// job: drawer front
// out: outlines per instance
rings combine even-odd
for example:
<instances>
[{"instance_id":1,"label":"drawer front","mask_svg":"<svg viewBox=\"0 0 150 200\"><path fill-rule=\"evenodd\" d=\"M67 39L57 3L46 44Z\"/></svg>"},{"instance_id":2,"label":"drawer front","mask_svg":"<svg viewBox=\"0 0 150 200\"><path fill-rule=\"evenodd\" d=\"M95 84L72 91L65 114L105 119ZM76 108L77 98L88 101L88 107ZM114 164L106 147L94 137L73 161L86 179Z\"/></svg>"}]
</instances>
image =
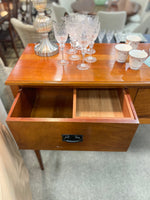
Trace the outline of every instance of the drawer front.
<instances>
[{"instance_id":1,"label":"drawer front","mask_svg":"<svg viewBox=\"0 0 150 200\"><path fill-rule=\"evenodd\" d=\"M129 95L125 91L117 93L120 97L120 107L118 111L118 105L117 96L108 91L108 93L104 91L100 92L96 90L94 93L89 91L82 91L76 95L74 92L74 99L72 96L72 90L65 91L61 90L57 91L53 89L50 94L49 89L36 90L32 89L27 89L18 93L15 99L7 118L8 125L20 149L53 150L81 150L104 151L125 151L128 149L138 125L138 121L136 113ZM95 108L92 103L94 99L102 106L102 112L99 106ZM100 102L96 99L104 93L105 99L101 98ZM88 100L84 101L84 96L88 95ZM108 96L113 97L112 101L109 100ZM87 114L87 110L90 116L91 117L85 117ZM121 112L121 103L123 108L123 112ZM89 99L92 95L92 102ZM94 113L94 118L93 115L93 109ZM87 105L92 105L88 107ZM81 102L82 108L80 105ZM114 106L110 105L114 104Z\"/></svg>"},{"instance_id":2,"label":"drawer front","mask_svg":"<svg viewBox=\"0 0 150 200\"><path fill-rule=\"evenodd\" d=\"M18 121L7 121L9 127L13 134L18 145L20 149L31 149L67 150L74 150L109 151L126 151L128 148L131 142L135 132L138 126L137 124L132 124L110 123L91 123L69 122L40 122ZM76 136L81 135L84 141L69 142L63 141L63 135L72 135Z\"/></svg>"}]
</instances>

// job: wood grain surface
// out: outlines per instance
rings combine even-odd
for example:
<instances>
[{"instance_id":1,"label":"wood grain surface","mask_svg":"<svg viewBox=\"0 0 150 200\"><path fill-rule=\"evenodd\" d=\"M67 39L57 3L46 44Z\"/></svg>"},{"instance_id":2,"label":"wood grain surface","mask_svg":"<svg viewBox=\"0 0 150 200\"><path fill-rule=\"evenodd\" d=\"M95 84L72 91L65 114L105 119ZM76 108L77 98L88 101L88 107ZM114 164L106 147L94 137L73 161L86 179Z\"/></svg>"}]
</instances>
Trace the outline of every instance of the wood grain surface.
<instances>
[{"instance_id":1,"label":"wood grain surface","mask_svg":"<svg viewBox=\"0 0 150 200\"><path fill-rule=\"evenodd\" d=\"M40 149L63 150L90 150L101 151L99 150L108 151L126 151L128 148L136 130L139 122L130 97L126 93L118 91L118 96L117 94L117 90L111 90L116 92L110 95L115 99L111 101L111 99L105 104L115 104L104 107L99 107L103 110L98 109L99 117L90 116L92 107L88 110L89 114L89 117L78 118L74 117L77 114L72 115L75 94L72 89L68 88L68 89L39 88L23 88L17 95L12 106L7 118L7 122L12 133L17 143L21 149ZM83 142L75 143L67 143L62 140L62 135L83 135ZM109 94L108 90L101 94L101 102ZM108 115L104 115L104 110L113 113ZM120 114L115 114L115 109L119 110ZM96 97L99 97L100 91L96 92ZM93 93L91 93L89 97L93 100ZM119 108L116 107L116 102L119 102Z\"/></svg>"},{"instance_id":2,"label":"wood grain surface","mask_svg":"<svg viewBox=\"0 0 150 200\"><path fill-rule=\"evenodd\" d=\"M80 62L71 62L66 66L57 65L57 61L62 57L59 54L52 57L40 57L34 54L34 45L27 45L27 47L5 83L16 87L17 85L21 88L15 99L7 118L8 125L20 148L29 149L74 150L93 150L116 151L127 151L139 123L132 101L128 93L125 93L120 89L113 93L106 91L102 92L98 91L99 86L103 88L134 86L139 87L145 86L150 87L150 71L148 67L143 64L142 68L137 71L130 70L125 68L125 64L120 64L115 62L115 55L114 44L95 44L97 62L90 65L90 69L86 71L79 71L76 66ZM83 135L83 142L73 144L62 141L62 134ZM82 103L82 93L78 92L81 87L92 88L91 92L88 95L89 98ZM96 99L98 115L92 116L91 112L95 109L94 103ZM149 44L141 44L141 48L149 49ZM83 115L82 109L88 109L86 115ZM93 99L93 92L97 89L96 95ZM84 103L90 103L90 108ZM79 117L76 117L76 112ZM69 46L68 43L66 50Z\"/></svg>"},{"instance_id":3,"label":"wood grain surface","mask_svg":"<svg viewBox=\"0 0 150 200\"><path fill-rule=\"evenodd\" d=\"M83 122L85 123L77 122L64 122L56 121L52 123L48 121L19 120L13 121L7 121L7 122L12 133L20 149L29 149L62 150L77 150L100 151L127 151L128 148L131 142L136 130L138 126L137 124L133 124L111 123L91 123ZM83 142L73 143L69 143L62 141L62 135L83 135Z\"/></svg>"},{"instance_id":4,"label":"wood grain surface","mask_svg":"<svg viewBox=\"0 0 150 200\"><path fill-rule=\"evenodd\" d=\"M93 55L97 58L97 62L90 64L90 70L81 71L77 69L77 64L82 61L77 61L75 62L69 61L69 64L66 66L57 65L57 61L61 59L61 55L60 54L50 57L40 57L34 54L34 44L29 44L26 48L13 70L5 83L9 85L30 86L50 86L87 87L131 87L129 86L138 87L150 87L150 68L144 64L142 66L139 70L132 70L128 68L123 64L115 62L115 50L114 48L115 44L95 44L96 55ZM150 44L145 43L139 45L139 49L143 49L149 52ZM66 53L64 58L68 59L68 55ZM66 45L66 51L69 46L69 44Z\"/></svg>"},{"instance_id":5,"label":"wood grain surface","mask_svg":"<svg viewBox=\"0 0 150 200\"><path fill-rule=\"evenodd\" d=\"M150 118L150 89L139 89L137 93L136 97L134 101L134 105L137 113L139 117L144 118Z\"/></svg>"},{"instance_id":6,"label":"wood grain surface","mask_svg":"<svg viewBox=\"0 0 150 200\"><path fill-rule=\"evenodd\" d=\"M69 88L70 89L65 89L41 88L22 88L16 97L9 113L7 117L14 120L23 119L35 120L39 121L41 120L56 121L60 121L64 122L68 121L83 122L105 122L116 123L114 122L123 123L138 123L137 116L131 100L129 95L124 90L120 89L101 89L87 90L77 89L76 88L77 92L73 94L73 90ZM79 119L77 119L78 115L81 115Z\"/></svg>"},{"instance_id":7,"label":"wood grain surface","mask_svg":"<svg viewBox=\"0 0 150 200\"><path fill-rule=\"evenodd\" d=\"M75 102L76 102L76 115L74 115L74 117L85 118L83 117L92 118L92 117L99 118L134 118L129 104L126 95L123 91L115 89L77 89Z\"/></svg>"}]
</instances>

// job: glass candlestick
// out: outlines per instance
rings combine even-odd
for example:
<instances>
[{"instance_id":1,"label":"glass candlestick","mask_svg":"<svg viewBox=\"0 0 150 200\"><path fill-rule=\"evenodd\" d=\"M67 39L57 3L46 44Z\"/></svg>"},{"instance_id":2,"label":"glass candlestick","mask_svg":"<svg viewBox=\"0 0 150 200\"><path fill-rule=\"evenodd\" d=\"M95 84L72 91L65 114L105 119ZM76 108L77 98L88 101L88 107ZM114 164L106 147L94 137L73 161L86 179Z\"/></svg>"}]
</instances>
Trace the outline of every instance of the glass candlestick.
<instances>
[{"instance_id":1,"label":"glass candlestick","mask_svg":"<svg viewBox=\"0 0 150 200\"><path fill-rule=\"evenodd\" d=\"M47 56L52 56L58 53L58 46L54 44L52 44L49 40L48 36L48 32L50 32L52 28L52 22L50 18L46 16L45 15L44 11L46 8L46 4L47 6L46 0L33 0L33 4L36 9L38 12L38 14L34 22L34 26L37 31L37 32L41 33L42 38L41 39L40 43L36 45L35 46L34 50L37 55L46 57Z\"/></svg>"}]
</instances>

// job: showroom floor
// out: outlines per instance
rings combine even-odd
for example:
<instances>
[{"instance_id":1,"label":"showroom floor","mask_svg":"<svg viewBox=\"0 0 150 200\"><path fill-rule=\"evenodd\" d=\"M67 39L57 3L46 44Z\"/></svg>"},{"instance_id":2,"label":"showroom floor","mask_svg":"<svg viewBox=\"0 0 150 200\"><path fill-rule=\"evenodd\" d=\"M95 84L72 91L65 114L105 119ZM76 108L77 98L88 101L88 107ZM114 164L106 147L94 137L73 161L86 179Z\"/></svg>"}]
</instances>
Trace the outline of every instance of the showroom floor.
<instances>
[{"instance_id":1,"label":"showroom floor","mask_svg":"<svg viewBox=\"0 0 150 200\"><path fill-rule=\"evenodd\" d=\"M35 156L34 151L21 151L30 175L31 188L33 196L33 200L149 200L150 198L150 125L140 125L128 151L126 152L100 152L54 151L41 151L45 169L44 171L40 171L39 165Z\"/></svg>"}]
</instances>

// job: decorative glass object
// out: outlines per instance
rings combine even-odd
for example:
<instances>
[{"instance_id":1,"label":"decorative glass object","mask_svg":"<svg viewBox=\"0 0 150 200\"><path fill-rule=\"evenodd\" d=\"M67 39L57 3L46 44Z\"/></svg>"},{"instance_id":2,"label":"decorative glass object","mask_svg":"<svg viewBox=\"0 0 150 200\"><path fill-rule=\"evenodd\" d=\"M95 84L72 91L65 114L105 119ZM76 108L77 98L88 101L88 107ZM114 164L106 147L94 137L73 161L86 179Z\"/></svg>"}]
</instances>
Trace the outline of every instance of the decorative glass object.
<instances>
[{"instance_id":1,"label":"decorative glass object","mask_svg":"<svg viewBox=\"0 0 150 200\"><path fill-rule=\"evenodd\" d=\"M106 31L105 30L101 30L99 33L98 37L99 41L99 43L103 43L102 42L106 33Z\"/></svg>"},{"instance_id":2,"label":"decorative glass object","mask_svg":"<svg viewBox=\"0 0 150 200\"><path fill-rule=\"evenodd\" d=\"M46 57L47 56L52 56L58 53L58 46L54 44L52 44L49 40L48 36L48 32L50 32L52 28L52 21L49 17L45 16L45 14L44 12L46 8L47 4L47 0L33 0L33 6L35 7L38 12L38 14L34 22L34 26L37 31L37 32L41 33L42 37L42 38L39 44L35 45L35 47L34 49L36 54L40 56Z\"/></svg>"},{"instance_id":3,"label":"decorative glass object","mask_svg":"<svg viewBox=\"0 0 150 200\"><path fill-rule=\"evenodd\" d=\"M68 61L64 59L64 50L65 44L67 40L68 36L68 33L64 22L62 21L63 22L59 22L55 23L54 21L53 25L54 29L55 37L58 43L59 43L60 51L62 54L62 59L57 62L62 65L67 65L68 63Z\"/></svg>"},{"instance_id":4,"label":"decorative glass object","mask_svg":"<svg viewBox=\"0 0 150 200\"><path fill-rule=\"evenodd\" d=\"M72 54L69 58L70 60L75 61L80 60L80 58L76 53L77 42L78 26L79 25L78 14L71 14L65 17L65 22L67 29L70 39L70 41L72 45L73 49L69 49L74 51L72 53Z\"/></svg>"},{"instance_id":5,"label":"decorative glass object","mask_svg":"<svg viewBox=\"0 0 150 200\"><path fill-rule=\"evenodd\" d=\"M93 63L97 61L96 57L93 57L92 54L94 54L96 52L94 48L93 50L94 42L96 39L98 35L100 28L100 24L99 17L96 15L92 16L89 16L90 27L89 27L92 31L91 30L90 40L89 49L87 50L87 54L91 55L85 58L86 62L91 63Z\"/></svg>"},{"instance_id":6,"label":"decorative glass object","mask_svg":"<svg viewBox=\"0 0 150 200\"><path fill-rule=\"evenodd\" d=\"M107 43L111 43L111 39L112 40L114 35L114 31L112 30L107 30L106 35Z\"/></svg>"},{"instance_id":7,"label":"decorative glass object","mask_svg":"<svg viewBox=\"0 0 150 200\"><path fill-rule=\"evenodd\" d=\"M90 43L90 39L91 37L92 31L89 21L89 17L86 15L81 15L79 18L80 22L78 26L78 32L77 37L78 35L77 40L78 42L81 47L82 58L82 62L76 66L80 70L86 70L90 68L90 66L86 63L84 62L85 58L86 50L87 52L87 47L88 47ZM81 25L82 23L82 27Z\"/></svg>"}]
</instances>

